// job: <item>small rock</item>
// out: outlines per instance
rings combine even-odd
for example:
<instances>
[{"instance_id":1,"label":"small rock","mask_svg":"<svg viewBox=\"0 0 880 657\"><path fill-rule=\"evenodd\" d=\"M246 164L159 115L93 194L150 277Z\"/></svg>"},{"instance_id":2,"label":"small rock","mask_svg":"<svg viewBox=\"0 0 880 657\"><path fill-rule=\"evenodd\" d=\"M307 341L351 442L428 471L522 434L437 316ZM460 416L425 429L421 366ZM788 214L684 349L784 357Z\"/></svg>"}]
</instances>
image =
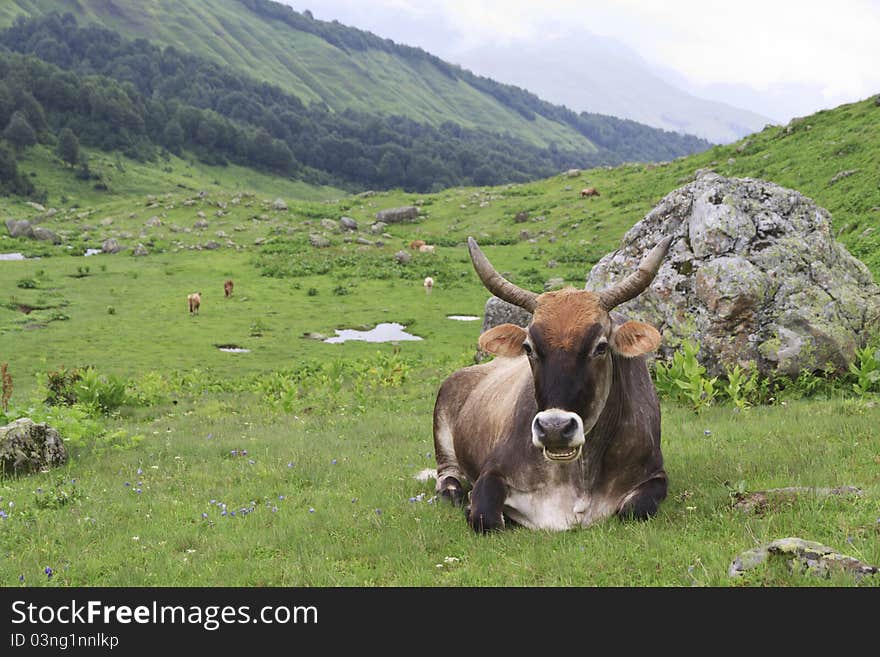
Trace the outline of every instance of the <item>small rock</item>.
<instances>
[{"instance_id":1,"label":"small rock","mask_svg":"<svg viewBox=\"0 0 880 657\"><path fill-rule=\"evenodd\" d=\"M309 241L312 246L316 248L325 248L330 247L331 243L329 239L321 235L317 234L310 234Z\"/></svg>"},{"instance_id":2,"label":"small rock","mask_svg":"<svg viewBox=\"0 0 880 657\"><path fill-rule=\"evenodd\" d=\"M276 198L272 204L272 208L277 211L284 211L288 210L288 206L284 200L280 198Z\"/></svg>"},{"instance_id":3,"label":"small rock","mask_svg":"<svg viewBox=\"0 0 880 657\"><path fill-rule=\"evenodd\" d=\"M112 238L107 238L102 244L102 252L108 254L114 254L120 252L122 249L122 247L116 239Z\"/></svg>"},{"instance_id":4,"label":"small rock","mask_svg":"<svg viewBox=\"0 0 880 657\"><path fill-rule=\"evenodd\" d=\"M358 229L358 225L357 221L352 218L347 216L343 216L339 221L343 228L350 231L355 231Z\"/></svg>"},{"instance_id":5,"label":"small rock","mask_svg":"<svg viewBox=\"0 0 880 657\"><path fill-rule=\"evenodd\" d=\"M866 576L873 576L878 572L878 568L837 552L825 545L795 537L790 537L776 540L763 546L745 551L733 560L728 571L729 577L738 577L772 559L784 559L790 570L817 576L828 577L833 573L852 574L857 582Z\"/></svg>"},{"instance_id":6,"label":"small rock","mask_svg":"<svg viewBox=\"0 0 880 657\"><path fill-rule=\"evenodd\" d=\"M138 243L136 247L133 250L133 256L147 256L149 253L145 246L141 243Z\"/></svg>"},{"instance_id":7,"label":"small rock","mask_svg":"<svg viewBox=\"0 0 880 657\"><path fill-rule=\"evenodd\" d=\"M401 250L396 253L394 257L397 262L404 265L408 264L411 260L411 256L408 252Z\"/></svg>"}]
</instances>

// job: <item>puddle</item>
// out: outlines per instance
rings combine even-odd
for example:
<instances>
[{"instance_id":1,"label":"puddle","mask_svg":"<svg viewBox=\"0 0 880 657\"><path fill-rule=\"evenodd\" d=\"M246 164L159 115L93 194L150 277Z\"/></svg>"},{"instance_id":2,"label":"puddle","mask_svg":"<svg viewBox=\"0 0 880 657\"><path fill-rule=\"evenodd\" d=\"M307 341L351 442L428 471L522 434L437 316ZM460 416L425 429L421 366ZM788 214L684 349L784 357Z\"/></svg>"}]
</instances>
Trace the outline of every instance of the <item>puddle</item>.
<instances>
[{"instance_id":1,"label":"puddle","mask_svg":"<svg viewBox=\"0 0 880 657\"><path fill-rule=\"evenodd\" d=\"M24 260L27 258L23 254L19 253L2 253L0 256L0 261L15 261Z\"/></svg>"},{"instance_id":2,"label":"puddle","mask_svg":"<svg viewBox=\"0 0 880 657\"><path fill-rule=\"evenodd\" d=\"M461 321L475 321L480 319L480 316L464 315L448 315L447 318L452 320Z\"/></svg>"},{"instance_id":3,"label":"puddle","mask_svg":"<svg viewBox=\"0 0 880 657\"><path fill-rule=\"evenodd\" d=\"M100 254L104 251L101 249L89 248L85 250L84 256L91 256Z\"/></svg>"},{"instance_id":4,"label":"puddle","mask_svg":"<svg viewBox=\"0 0 880 657\"><path fill-rule=\"evenodd\" d=\"M402 324L396 323L380 323L374 329L367 331L363 331L351 329L336 330L337 336L325 339L324 342L329 343L341 343L350 340L356 341L379 342L406 341L422 340L422 338L408 333L403 330L405 328Z\"/></svg>"},{"instance_id":5,"label":"puddle","mask_svg":"<svg viewBox=\"0 0 880 657\"><path fill-rule=\"evenodd\" d=\"M234 344L222 344L220 345L215 345L219 350L224 352L231 353L250 353L250 349L240 347Z\"/></svg>"}]
</instances>

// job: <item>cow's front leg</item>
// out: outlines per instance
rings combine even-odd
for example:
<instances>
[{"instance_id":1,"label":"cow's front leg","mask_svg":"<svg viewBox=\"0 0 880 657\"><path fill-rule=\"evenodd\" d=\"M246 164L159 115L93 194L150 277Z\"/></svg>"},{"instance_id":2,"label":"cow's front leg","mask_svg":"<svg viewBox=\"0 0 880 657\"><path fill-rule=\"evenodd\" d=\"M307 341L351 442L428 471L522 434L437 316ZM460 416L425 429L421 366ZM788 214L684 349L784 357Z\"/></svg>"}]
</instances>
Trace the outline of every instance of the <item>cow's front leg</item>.
<instances>
[{"instance_id":1,"label":"cow's front leg","mask_svg":"<svg viewBox=\"0 0 880 657\"><path fill-rule=\"evenodd\" d=\"M470 506L468 510L468 522L474 531L485 533L503 528L504 524L503 509L505 500L507 496L507 487L500 475L491 472L482 474L475 483L470 496Z\"/></svg>"},{"instance_id":2,"label":"cow's front leg","mask_svg":"<svg viewBox=\"0 0 880 657\"><path fill-rule=\"evenodd\" d=\"M644 520L655 514L660 504L667 496L668 481L666 473L661 473L644 482L626 496L619 507L618 516L624 519L631 519Z\"/></svg>"}]
</instances>

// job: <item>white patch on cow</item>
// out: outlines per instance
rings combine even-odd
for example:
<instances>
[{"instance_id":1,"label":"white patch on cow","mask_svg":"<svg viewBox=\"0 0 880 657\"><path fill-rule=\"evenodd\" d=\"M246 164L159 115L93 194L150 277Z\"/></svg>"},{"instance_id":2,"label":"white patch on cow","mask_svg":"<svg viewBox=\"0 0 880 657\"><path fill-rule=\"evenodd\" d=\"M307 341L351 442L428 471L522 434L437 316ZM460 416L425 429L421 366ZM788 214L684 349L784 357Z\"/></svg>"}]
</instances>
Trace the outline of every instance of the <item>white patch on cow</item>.
<instances>
[{"instance_id":1,"label":"white patch on cow","mask_svg":"<svg viewBox=\"0 0 880 657\"><path fill-rule=\"evenodd\" d=\"M458 465L455 453L452 432L446 419L441 419L435 432L435 448L438 467L436 473L436 491L441 493L443 480L448 477L453 477L463 485L465 484L466 480Z\"/></svg>"},{"instance_id":2,"label":"white patch on cow","mask_svg":"<svg viewBox=\"0 0 880 657\"><path fill-rule=\"evenodd\" d=\"M414 477L417 481L424 483L432 479L437 479L437 469L426 468L417 473Z\"/></svg>"},{"instance_id":3,"label":"white patch on cow","mask_svg":"<svg viewBox=\"0 0 880 657\"><path fill-rule=\"evenodd\" d=\"M505 512L511 519L528 528L555 531L562 531L581 525L581 520L575 511L580 499L580 491L570 483L548 485L537 491L519 491L511 488L505 501Z\"/></svg>"}]
</instances>

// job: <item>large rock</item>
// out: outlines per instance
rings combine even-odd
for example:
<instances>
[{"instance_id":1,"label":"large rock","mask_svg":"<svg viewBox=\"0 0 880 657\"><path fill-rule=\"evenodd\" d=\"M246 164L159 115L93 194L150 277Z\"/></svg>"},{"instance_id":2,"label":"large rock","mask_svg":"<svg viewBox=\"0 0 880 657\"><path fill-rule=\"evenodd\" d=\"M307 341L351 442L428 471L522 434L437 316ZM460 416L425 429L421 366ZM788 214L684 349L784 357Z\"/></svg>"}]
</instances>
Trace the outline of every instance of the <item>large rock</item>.
<instances>
[{"instance_id":1,"label":"large rock","mask_svg":"<svg viewBox=\"0 0 880 657\"><path fill-rule=\"evenodd\" d=\"M23 220L7 219L5 223L9 235L14 238L22 237L31 238L33 235L33 228L28 220Z\"/></svg>"},{"instance_id":2,"label":"large rock","mask_svg":"<svg viewBox=\"0 0 880 657\"><path fill-rule=\"evenodd\" d=\"M727 570L730 577L740 577L746 572L754 569L772 560L784 561L790 572L796 572L823 577L829 577L833 574L845 574L852 575L856 581L860 581L863 577L877 575L878 568L850 556L839 553L825 545L795 537L790 537L775 540L765 545L745 551L734 559Z\"/></svg>"},{"instance_id":3,"label":"large rock","mask_svg":"<svg viewBox=\"0 0 880 657\"><path fill-rule=\"evenodd\" d=\"M532 317L531 313L519 307L509 303L495 296L491 296L486 302L484 309L484 313L481 333L501 324L509 323L524 327L527 327Z\"/></svg>"},{"instance_id":4,"label":"large rock","mask_svg":"<svg viewBox=\"0 0 880 657\"><path fill-rule=\"evenodd\" d=\"M358 224L356 220L348 216L344 216L339 220L342 227L347 230L352 231L358 230Z\"/></svg>"},{"instance_id":5,"label":"large rock","mask_svg":"<svg viewBox=\"0 0 880 657\"><path fill-rule=\"evenodd\" d=\"M64 464L67 460L67 452L62 439L57 430L44 423L37 424L29 418L22 418L0 428L0 474L25 474Z\"/></svg>"},{"instance_id":6,"label":"large rock","mask_svg":"<svg viewBox=\"0 0 880 657\"><path fill-rule=\"evenodd\" d=\"M700 359L713 375L723 373L725 366L757 367L764 375L776 373L794 376L801 370L823 370L829 362L834 370L843 373L854 357L855 349L865 343L869 333L880 325L880 291L867 267L831 237L831 215L802 194L762 180L724 178L711 172L699 172L696 180L668 195L624 236L624 247L602 258L589 274L586 289L600 290L635 270L642 255L668 234L676 238L649 291L620 307L621 312L654 325L664 334L661 355L668 356L687 338L701 343Z\"/></svg>"},{"instance_id":7,"label":"large rock","mask_svg":"<svg viewBox=\"0 0 880 657\"><path fill-rule=\"evenodd\" d=\"M120 252L123 248L115 238L107 238L102 244L102 253L113 254Z\"/></svg>"},{"instance_id":8,"label":"large rock","mask_svg":"<svg viewBox=\"0 0 880 657\"><path fill-rule=\"evenodd\" d=\"M61 243L61 239L57 234L50 230L41 226L34 226L32 229L32 236L34 239L51 242L56 245Z\"/></svg>"},{"instance_id":9,"label":"large rock","mask_svg":"<svg viewBox=\"0 0 880 657\"><path fill-rule=\"evenodd\" d=\"M376 213L376 220L386 224L399 223L405 221L409 221L417 218L419 214L419 209L415 206L405 206L396 208L386 209Z\"/></svg>"}]
</instances>

